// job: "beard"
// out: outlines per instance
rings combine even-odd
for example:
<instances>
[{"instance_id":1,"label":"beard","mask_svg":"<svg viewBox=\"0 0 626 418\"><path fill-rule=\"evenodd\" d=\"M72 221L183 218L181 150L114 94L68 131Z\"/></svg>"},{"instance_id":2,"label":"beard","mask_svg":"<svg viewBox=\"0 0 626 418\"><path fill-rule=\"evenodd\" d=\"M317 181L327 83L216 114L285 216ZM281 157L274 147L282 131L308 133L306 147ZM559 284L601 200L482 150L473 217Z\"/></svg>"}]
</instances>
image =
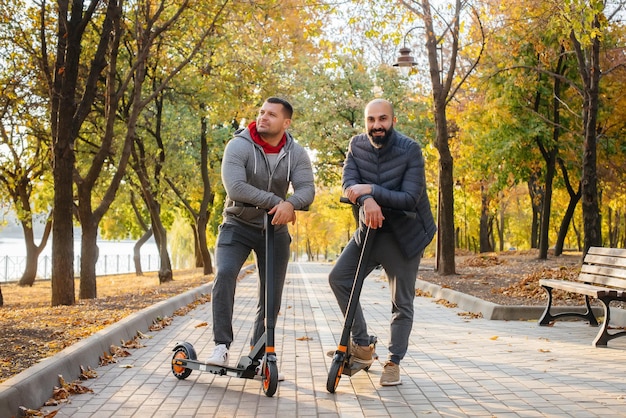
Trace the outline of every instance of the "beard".
<instances>
[{"instance_id":1,"label":"beard","mask_svg":"<svg viewBox=\"0 0 626 418\"><path fill-rule=\"evenodd\" d=\"M393 126L388 130L384 128L373 129L368 132L368 136L372 144L377 148L381 148L388 143L391 136L393 132ZM385 134L382 136L377 136L373 134L379 133L382 132Z\"/></svg>"}]
</instances>

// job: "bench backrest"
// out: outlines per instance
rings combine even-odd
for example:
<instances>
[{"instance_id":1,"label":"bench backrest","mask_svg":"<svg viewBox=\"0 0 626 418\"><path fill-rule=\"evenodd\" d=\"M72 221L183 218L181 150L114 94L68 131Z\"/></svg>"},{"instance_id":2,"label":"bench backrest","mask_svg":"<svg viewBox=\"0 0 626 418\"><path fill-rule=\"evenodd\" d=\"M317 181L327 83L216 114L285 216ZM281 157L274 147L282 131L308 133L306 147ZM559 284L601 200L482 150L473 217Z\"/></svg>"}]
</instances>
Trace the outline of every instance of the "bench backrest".
<instances>
[{"instance_id":1,"label":"bench backrest","mask_svg":"<svg viewBox=\"0 0 626 418\"><path fill-rule=\"evenodd\" d=\"M590 247L584 259L578 279L579 281L626 289L626 249L622 249L598 247Z\"/></svg>"}]
</instances>

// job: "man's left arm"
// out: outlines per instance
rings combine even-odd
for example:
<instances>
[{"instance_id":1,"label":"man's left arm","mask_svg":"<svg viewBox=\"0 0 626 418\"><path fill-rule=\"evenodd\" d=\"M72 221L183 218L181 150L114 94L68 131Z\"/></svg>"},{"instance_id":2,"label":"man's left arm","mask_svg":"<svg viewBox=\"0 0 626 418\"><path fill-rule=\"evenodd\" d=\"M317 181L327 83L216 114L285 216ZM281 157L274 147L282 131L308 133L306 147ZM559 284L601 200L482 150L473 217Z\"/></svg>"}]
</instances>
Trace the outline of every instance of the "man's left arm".
<instances>
[{"instance_id":1,"label":"man's left arm","mask_svg":"<svg viewBox=\"0 0 626 418\"><path fill-rule=\"evenodd\" d=\"M290 203L291 203L296 210L305 210L312 204L315 196L315 192L314 177L311 162L309 156L303 148L299 148L298 155L294 165L291 169L291 182L293 189L293 193L285 200Z\"/></svg>"},{"instance_id":2,"label":"man's left arm","mask_svg":"<svg viewBox=\"0 0 626 418\"><path fill-rule=\"evenodd\" d=\"M295 223L296 219L295 210L306 210L314 200L315 192L314 177L310 159L304 149L301 149L295 164L291 171L291 182L294 192L284 201L273 207L268 213L274 215L272 224L280 224Z\"/></svg>"}]
</instances>

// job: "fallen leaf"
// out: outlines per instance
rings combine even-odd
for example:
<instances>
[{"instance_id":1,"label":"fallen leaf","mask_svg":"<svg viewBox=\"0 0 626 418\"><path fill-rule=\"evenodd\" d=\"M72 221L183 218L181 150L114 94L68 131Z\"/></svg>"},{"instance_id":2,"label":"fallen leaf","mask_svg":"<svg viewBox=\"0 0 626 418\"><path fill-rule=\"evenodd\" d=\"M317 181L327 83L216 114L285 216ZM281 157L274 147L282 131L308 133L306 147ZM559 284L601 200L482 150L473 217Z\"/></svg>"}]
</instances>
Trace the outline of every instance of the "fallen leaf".
<instances>
[{"instance_id":1,"label":"fallen leaf","mask_svg":"<svg viewBox=\"0 0 626 418\"><path fill-rule=\"evenodd\" d=\"M44 416L42 415L44 414L40 411L31 409L21 406L19 408L22 412L23 416L28 417Z\"/></svg>"},{"instance_id":2,"label":"fallen leaf","mask_svg":"<svg viewBox=\"0 0 626 418\"><path fill-rule=\"evenodd\" d=\"M456 303L450 302L444 299L439 299L434 302L449 308L456 308L458 305Z\"/></svg>"},{"instance_id":3,"label":"fallen leaf","mask_svg":"<svg viewBox=\"0 0 626 418\"><path fill-rule=\"evenodd\" d=\"M117 361L113 356L108 353L104 352L102 357L101 355L99 365L102 366L107 365L112 363L116 363Z\"/></svg>"},{"instance_id":4,"label":"fallen leaf","mask_svg":"<svg viewBox=\"0 0 626 418\"><path fill-rule=\"evenodd\" d=\"M497 340L498 338L498 336L493 336L489 339L492 340Z\"/></svg>"},{"instance_id":5,"label":"fallen leaf","mask_svg":"<svg viewBox=\"0 0 626 418\"><path fill-rule=\"evenodd\" d=\"M207 322L203 322L201 323L196 325L195 328L205 327L209 325L208 324Z\"/></svg>"},{"instance_id":6,"label":"fallen leaf","mask_svg":"<svg viewBox=\"0 0 626 418\"><path fill-rule=\"evenodd\" d=\"M137 332L137 336L140 338L145 339L151 339L154 337L146 334L145 334L138 330Z\"/></svg>"},{"instance_id":7,"label":"fallen leaf","mask_svg":"<svg viewBox=\"0 0 626 418\"><path fill-rule=\"evenodd\" d=\"M86 371L82 365L80 367L81 372L79 376L81 380L85 380L98 377L98 376L97 372L90 367L89 367Z\"/></svg>"},{"instance_id":8,"label":"fallen leaf","mask_svg":"<svg viewBox=\"0 0 626 418\"><path fill-rule=\"evenodd\" d=\"M126 341L121 340L121 345L125 348L134 348L134 349L146 347L139 341L139 337L135 336L133 339Z\"/></svg>"}]
</instances>

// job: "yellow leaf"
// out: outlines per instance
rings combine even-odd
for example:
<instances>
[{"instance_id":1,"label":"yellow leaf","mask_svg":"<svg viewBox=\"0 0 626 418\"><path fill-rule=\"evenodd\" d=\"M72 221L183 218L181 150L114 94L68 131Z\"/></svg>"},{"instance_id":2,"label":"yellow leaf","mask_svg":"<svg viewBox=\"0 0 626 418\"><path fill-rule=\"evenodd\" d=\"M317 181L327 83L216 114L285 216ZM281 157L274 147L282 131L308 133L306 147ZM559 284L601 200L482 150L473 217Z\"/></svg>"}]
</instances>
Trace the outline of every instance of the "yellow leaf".
<instances>
[{"instance_id":1,"label":"yellow leaf","mask_svg":"<svg viewBox=\"0 0 626 418\"><path fill-rule=\"evenodd\" d=\"M196 325L195 328L205 327L209 325L208 324L207 322L203 322L201 323Z\"/></svg>"},{"instance_id":2,"label":"yellow leaf","mask_svg":"<svg viewBox=\"0 0 626 418\"><path fill-rule=\"evenodd\" d=\"M497 340L498 338L498 336L493 336L489 339L493 340Z\"/></svg>"}]
</instances>

